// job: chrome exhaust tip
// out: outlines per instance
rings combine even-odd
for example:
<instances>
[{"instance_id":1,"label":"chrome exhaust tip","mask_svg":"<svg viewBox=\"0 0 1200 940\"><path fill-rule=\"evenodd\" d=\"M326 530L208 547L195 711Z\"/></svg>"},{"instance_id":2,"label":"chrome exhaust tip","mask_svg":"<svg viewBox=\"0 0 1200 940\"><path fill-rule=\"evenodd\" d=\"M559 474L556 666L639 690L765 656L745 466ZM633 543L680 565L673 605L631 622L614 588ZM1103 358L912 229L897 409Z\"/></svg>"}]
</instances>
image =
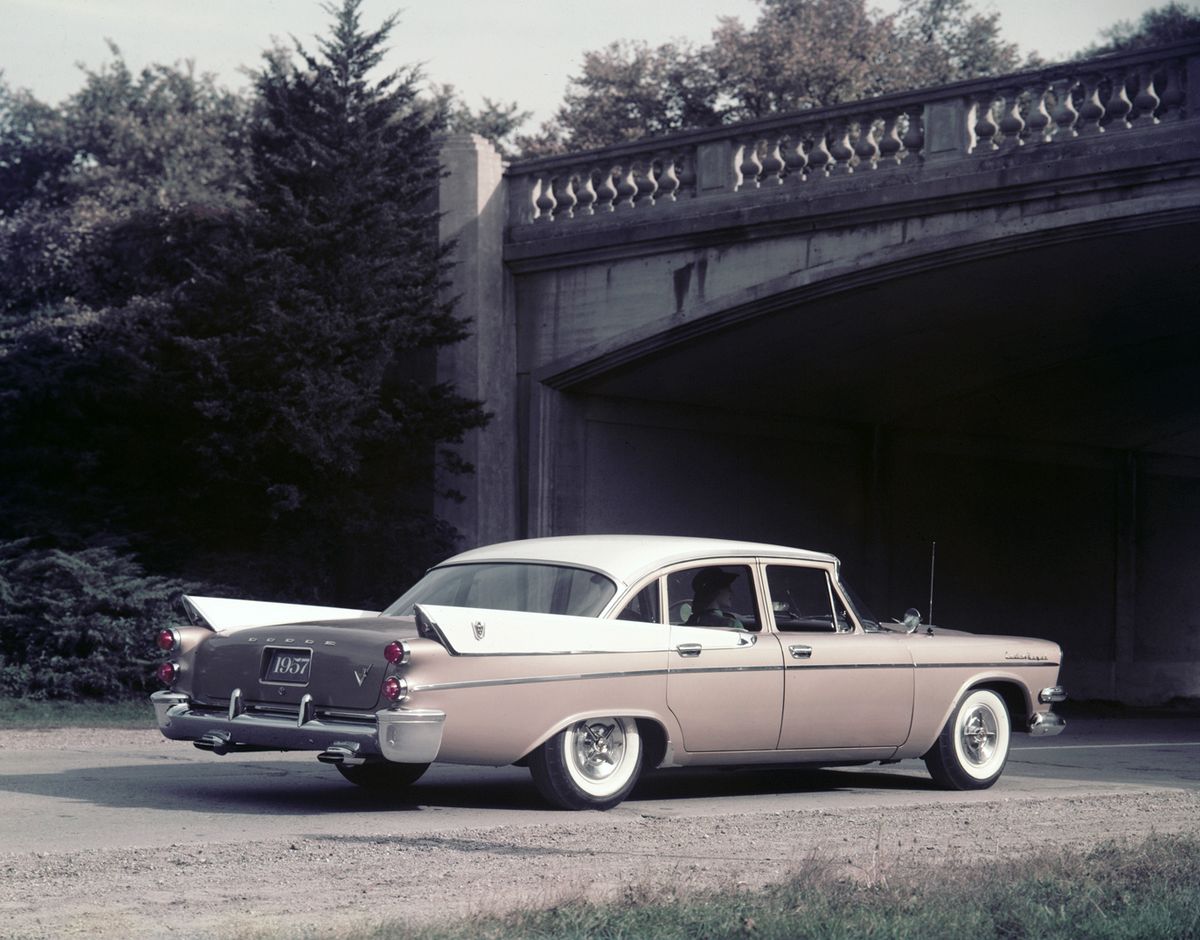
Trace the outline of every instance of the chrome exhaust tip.
<instances>
[{"instance_id":1,"label":"chrome exhaust tip","mask_svg":"<svg viewBox=\"0 0 1200 940\"><path fill-rule=\"evenodd\" d=\"M213 752L218 755L225 755L231 748L231 734L224 731L208 731L197 740L193 742L196 748Z\"/></svg>"}]
</instances>

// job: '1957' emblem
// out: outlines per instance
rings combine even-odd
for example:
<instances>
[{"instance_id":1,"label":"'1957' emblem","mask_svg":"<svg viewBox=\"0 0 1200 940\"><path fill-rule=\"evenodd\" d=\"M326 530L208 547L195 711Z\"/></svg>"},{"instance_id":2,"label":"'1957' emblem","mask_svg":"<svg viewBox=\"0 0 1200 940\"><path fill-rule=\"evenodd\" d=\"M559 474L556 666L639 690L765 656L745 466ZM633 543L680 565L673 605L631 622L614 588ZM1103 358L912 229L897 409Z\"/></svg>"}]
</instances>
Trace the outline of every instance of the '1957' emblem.
<instances>
[{"instance_id":1,"label":"'1957' emblem","mask_svg":"<svg viewBox=\"0 0 1200 940\"><path fill-rule=\"evenodd\" d=\"M481 621L472 621L472 628L476 640L482 640L485 633L485 624Z\"/></svg>"}]
</instances>

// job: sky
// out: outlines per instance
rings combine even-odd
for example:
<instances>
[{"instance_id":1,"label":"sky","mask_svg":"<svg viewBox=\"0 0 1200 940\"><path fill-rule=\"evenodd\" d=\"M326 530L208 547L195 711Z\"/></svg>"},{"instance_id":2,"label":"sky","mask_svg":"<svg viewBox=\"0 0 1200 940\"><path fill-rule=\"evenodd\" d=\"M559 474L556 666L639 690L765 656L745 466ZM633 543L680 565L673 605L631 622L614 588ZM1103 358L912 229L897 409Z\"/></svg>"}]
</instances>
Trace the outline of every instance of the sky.
<instances>
[{"instance_id":1,"label":"sky","mask_svg":"<svg viewBox=\"0 0 1200 940\"><path fill-rule=\"evenodd\" d=\"M485 96L535 113L526 130L553 115L572 74L577 73L583 53L619 39L639 39L655 44L678 38L706 44L719 16L737 16L748 24L757 19L757 0L420 0L365 0L362 10L363 27L374 28L390 13L400 11L400 23L391 36L389 67L421 63L428 82L453 84L470 107L480 107ZM249 84L241 69L259 67L263 50L294 35L311 50L330 22L318 0L0 0L0 69L9 87L26 88L53 105L81 87L80 62L94 69L110 60L106 39L117 44L130 68L193 61L198 72L213 72L221 84L237 89ZM1098 39L1100 29L1164 4L1167 0L976 0L975 9L999 12L1002 33L1025 53L1036 51L1049 61L1059 60ZM901 0L876 0L870 6L892 13Z\"/></svg>"}]
</instances>

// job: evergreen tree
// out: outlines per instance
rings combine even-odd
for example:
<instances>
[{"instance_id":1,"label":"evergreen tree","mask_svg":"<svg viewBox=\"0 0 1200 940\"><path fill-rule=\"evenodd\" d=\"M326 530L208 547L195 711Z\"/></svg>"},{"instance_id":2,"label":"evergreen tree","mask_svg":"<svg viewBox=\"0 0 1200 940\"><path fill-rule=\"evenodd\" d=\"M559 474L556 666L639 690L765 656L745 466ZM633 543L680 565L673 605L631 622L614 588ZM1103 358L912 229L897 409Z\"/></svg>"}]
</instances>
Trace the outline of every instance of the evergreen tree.
<instances>
[{"instance_id":1,"label":"evergreen tree","mask_svg":"<svg viewBox=\"0 0 1200 940\"><path fill-rule=\"evenodd\" d=\"M433 458L437 448L487 420L479 405L432 381L435 349L463 338L466 326L439 295L447 271L446 246L438 245L434 199L441 171L433 135L438 126L418 97L419 73L410 67L371 82L396 18L369 32L360 27L360 0L345 0L331 12L333 27L313 54L296 42L295 56L275 49L256 78L259 111L250 140L252 171L246 194L254 210L215 247L177 311L179 325L156 361L175 363L193 398L192 530L221 557L269 567L260 577L284 590L354 603L382 603L452 544L452 533L432 517Z\"/></svg>"},{"instance_id":2,"label":"evergreen tree","mask_svg":"<svg viewBox=\"0 0 1200 940\"><path fill-rule=\"evenodd\" d=\"M395 19L370 32L360 28L358 0L344 0L315 52L274 50L257 76L253 110L185 70L157 67L132 76L118 56L60 110L0 88L0 522L7 536L37 536L40 545L72 549L107 543L136 549L149 569L221 582L246 594L353 604L384 603L451 547L453 533L431 515L437 449L487 420L481 407L433 380L436 349L463 337L466 326L440 296L447 267L446 247L438 244L434 200L440 172L430 108L417 99L418 71L408 69L371 81ZM446 452L450 470L470 470Z\"/></svg>"}]
</instances>

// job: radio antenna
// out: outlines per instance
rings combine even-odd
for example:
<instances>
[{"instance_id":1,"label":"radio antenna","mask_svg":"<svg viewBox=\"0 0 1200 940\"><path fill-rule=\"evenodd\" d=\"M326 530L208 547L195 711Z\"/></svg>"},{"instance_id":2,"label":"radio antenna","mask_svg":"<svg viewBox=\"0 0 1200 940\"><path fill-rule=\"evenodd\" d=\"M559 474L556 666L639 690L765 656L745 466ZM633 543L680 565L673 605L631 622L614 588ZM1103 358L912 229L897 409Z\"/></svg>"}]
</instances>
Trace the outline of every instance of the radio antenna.
<instances>
[{"instance_id":1,"label":"radio antenna","mask_svg":"<svg viewBox=\"0 0 1200 940\"><path fill-rule=\"evenodd\" d=\"M936 560L936 539L931 544L931 555L930 572L928 614L928 624L933 625L934 589L934 583Z\"/></svg>"}]
</instances>

